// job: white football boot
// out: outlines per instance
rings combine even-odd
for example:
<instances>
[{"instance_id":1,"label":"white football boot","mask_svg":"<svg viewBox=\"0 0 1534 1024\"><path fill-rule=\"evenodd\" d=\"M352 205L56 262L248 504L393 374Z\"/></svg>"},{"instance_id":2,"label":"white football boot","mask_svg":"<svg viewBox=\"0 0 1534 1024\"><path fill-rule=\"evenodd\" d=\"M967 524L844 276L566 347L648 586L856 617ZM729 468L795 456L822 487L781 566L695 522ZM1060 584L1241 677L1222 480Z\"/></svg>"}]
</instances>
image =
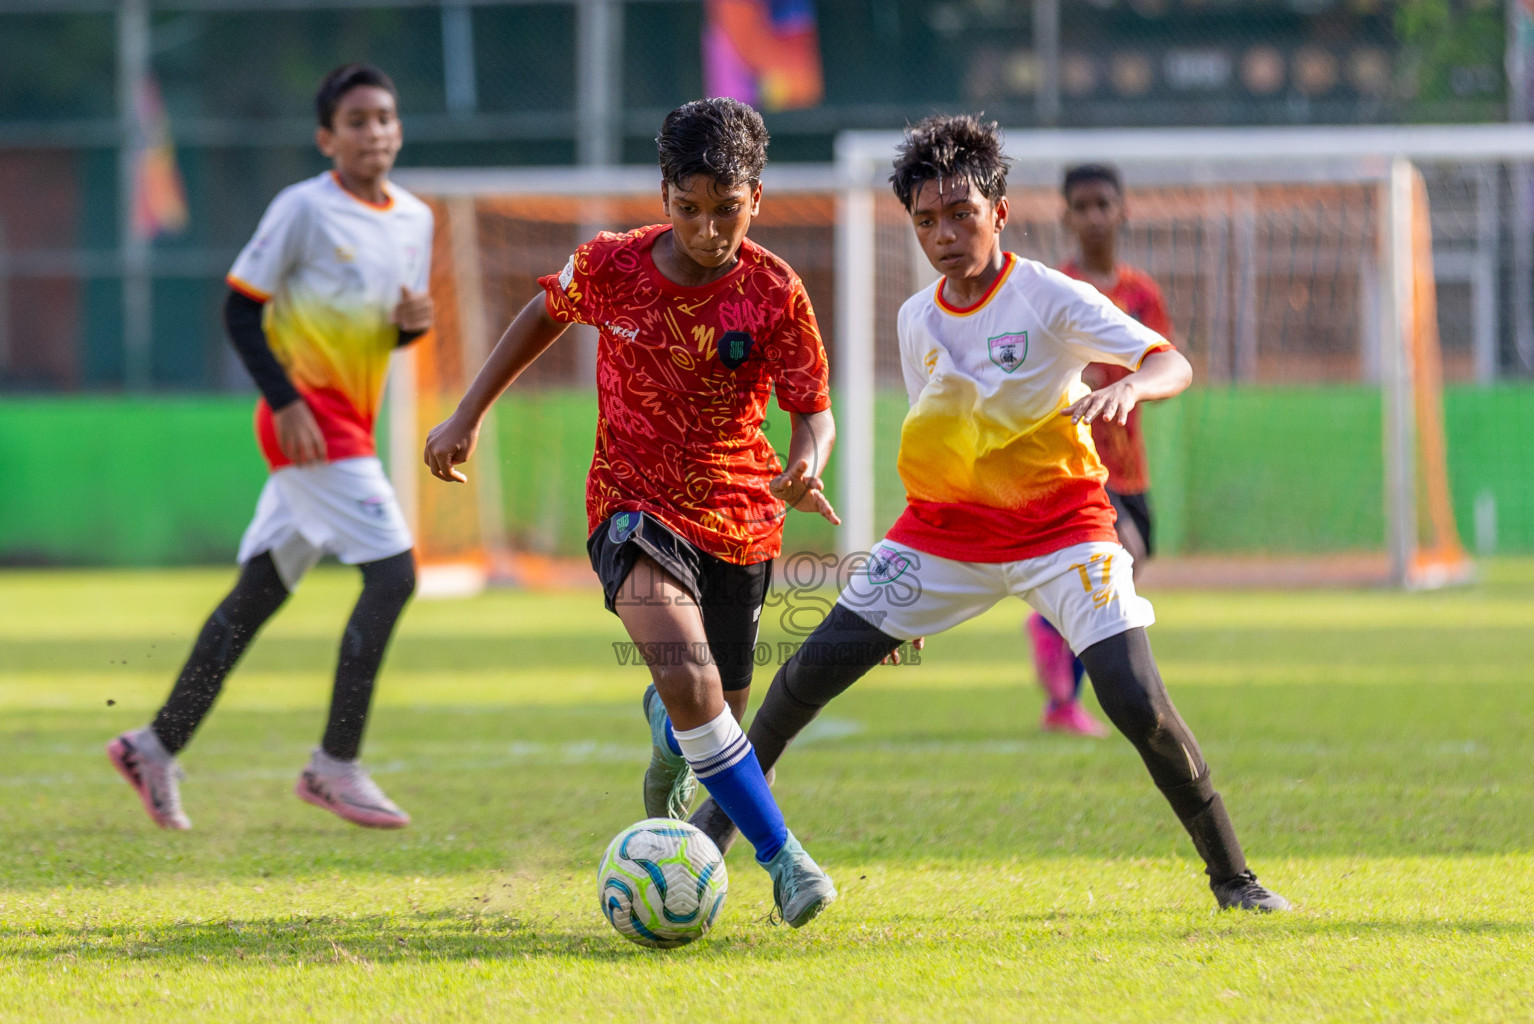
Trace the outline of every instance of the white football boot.
<instances>
[{"instance_id":1,"label":"white football boot","mask_svg":"<svg viewBox=\"0 0 1534 1024\"><path fill-rule=\"evenodd\" d=\"M106 752L114 767L138 793L148 815L161 828L173 830L189 830L193 825L182 809L179 791L179 780L182 773L174 755L166 751L158 737L149 726L121 734L106 745Z\"/></svg>"},{"instance_id":2,"label":"white football boot","mask_svg":"<svg viewBox=\"0 0 1534 1024\"><path fill-rule=\"evenodd\" d=\"M387 797L356 760L346 761L335 759L317 747L295 785L295 794L302 800L333 813L355 824L369 828L392 829L403 828L410 824L410 817Z\"/></svg>"}]
</instances>

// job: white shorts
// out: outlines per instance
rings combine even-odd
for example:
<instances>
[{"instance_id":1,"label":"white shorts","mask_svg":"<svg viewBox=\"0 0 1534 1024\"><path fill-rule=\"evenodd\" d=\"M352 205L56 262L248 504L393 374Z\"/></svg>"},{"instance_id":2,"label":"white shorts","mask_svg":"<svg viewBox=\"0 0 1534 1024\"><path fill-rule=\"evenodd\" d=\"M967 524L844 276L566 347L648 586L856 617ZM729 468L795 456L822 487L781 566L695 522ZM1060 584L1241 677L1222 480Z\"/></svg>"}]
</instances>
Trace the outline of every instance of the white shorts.
<instances>
[{"instance_id":1,"label":"white shorts","mask_svg":"<svg viewBox=\"0 0 1534 1024\"><path fill-rule=\"evenodd\" d=\"M358 457L315 466L288 466L271 473L259 497L256 512L241 541L238 558L241 564L264 552L270 552L283 583L291 590L324 554L332 554L345 564L360 564L391 557L413 548L413 539L393 489L377 457Z\"/></svg>"},{"instance_id":2,"label":"white shorts","mask_svg":"<svg viewBox=\"0 0 1534 1024\"><path fill-rule=\"evenodd\" d=\"M1155 619L1151 603L1134 592L1131 555L1119 544L1103 542L1079 544L1044 556L1005 563L961 562L934 556L886 539L874 546L866 567L852 573L837 601L890 636L904 641L941 632L983 613L1008 594L1021 597L1060 631L1075 653L1129 629L1151 625Z\"/></svg>"}]
</instances>

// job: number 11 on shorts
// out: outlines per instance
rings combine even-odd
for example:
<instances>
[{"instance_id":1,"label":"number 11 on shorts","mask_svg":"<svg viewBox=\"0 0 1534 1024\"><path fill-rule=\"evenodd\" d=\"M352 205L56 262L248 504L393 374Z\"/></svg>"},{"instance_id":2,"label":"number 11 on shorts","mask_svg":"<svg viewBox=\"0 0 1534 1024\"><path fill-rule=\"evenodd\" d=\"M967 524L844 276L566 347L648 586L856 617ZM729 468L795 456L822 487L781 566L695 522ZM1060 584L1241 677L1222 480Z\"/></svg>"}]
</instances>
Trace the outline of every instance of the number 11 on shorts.
<instances>
[{"instance_id":1,"label":"number 11 on shorts","mask_svg":"<svg viewBox=\"0 0 1534 1024\"><path fill-rule=\"evenodd\" d=\"M1111 569L1113 554L1095 554L1085 563L1074 564L1069 567L1079 573L1084 590L1092 596L1094 607L1099 609L1103 608L1117 598L1111 583ZM1091 574L1093 567L1100 567L1101 587L1094 589Z\"/></svg>"}]
</instances>

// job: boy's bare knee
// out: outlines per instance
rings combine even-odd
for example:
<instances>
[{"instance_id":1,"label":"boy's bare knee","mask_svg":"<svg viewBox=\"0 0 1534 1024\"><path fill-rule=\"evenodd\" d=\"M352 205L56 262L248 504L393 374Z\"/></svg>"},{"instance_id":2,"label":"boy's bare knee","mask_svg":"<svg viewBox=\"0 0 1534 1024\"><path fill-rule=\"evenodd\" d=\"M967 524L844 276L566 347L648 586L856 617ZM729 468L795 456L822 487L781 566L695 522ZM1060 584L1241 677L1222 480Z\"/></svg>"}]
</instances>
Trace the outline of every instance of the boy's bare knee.
<instances>
[{"instance_id":1,"label":"boy's bare knee","mask_svg":"<svg viewBox=\"0 0 1534 1024\"><path fill-rule=\"evenodd\" d=\"M669 709L676 703L694 706L709 702L709 698L719 694L722 689L717 672L709 665L684 656L673 660L664 655L670 652L651 651L647 653L662 655L650 661L650 670L659 695Z\"/></svg>"}]
</instances>

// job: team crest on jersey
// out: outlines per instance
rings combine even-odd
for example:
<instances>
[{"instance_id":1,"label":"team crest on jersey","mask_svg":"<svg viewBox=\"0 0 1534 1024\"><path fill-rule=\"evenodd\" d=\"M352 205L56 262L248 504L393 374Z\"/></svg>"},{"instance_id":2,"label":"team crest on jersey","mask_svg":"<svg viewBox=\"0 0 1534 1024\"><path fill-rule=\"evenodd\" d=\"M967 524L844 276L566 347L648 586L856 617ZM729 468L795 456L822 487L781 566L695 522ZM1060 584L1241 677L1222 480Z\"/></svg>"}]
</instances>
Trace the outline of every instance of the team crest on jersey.
<instances>
[{"instance_id":1,"label":"team crest on jersey","mask_svg":"<svg viewBox=\"0 0 1534 1024\"><path fill-rule=\"evenodd\" d=\"M622 544L628 541L638 529L641 521L641 514L637 512L621 512L612 517L609 528L609 541L614 544Z\"/></svg>"},{"instance_id":2,"label":"team crest on jersey","mask_svg":"<svg viewBox=\"0 0 1534 1024\"><path fill-rule=\"evenodd\" d=\"M1022 331L995 336L988 339L989 353L991 361L1009 374L1022 365L1026 358L1028 350L1028 331Z\"/></svg>"},{"instance_id":3,"label":"team crest on jersey","mask_svg":"<svg viewBox=\"0 0 1534 1024\"><path fill-rule=\"evenodd\" d=\"M719 358L729 369L735 370L747 360L754 345L754 339L745 331L728 331L720 339L718 345Z\"/></svg>"}]
</instances>

